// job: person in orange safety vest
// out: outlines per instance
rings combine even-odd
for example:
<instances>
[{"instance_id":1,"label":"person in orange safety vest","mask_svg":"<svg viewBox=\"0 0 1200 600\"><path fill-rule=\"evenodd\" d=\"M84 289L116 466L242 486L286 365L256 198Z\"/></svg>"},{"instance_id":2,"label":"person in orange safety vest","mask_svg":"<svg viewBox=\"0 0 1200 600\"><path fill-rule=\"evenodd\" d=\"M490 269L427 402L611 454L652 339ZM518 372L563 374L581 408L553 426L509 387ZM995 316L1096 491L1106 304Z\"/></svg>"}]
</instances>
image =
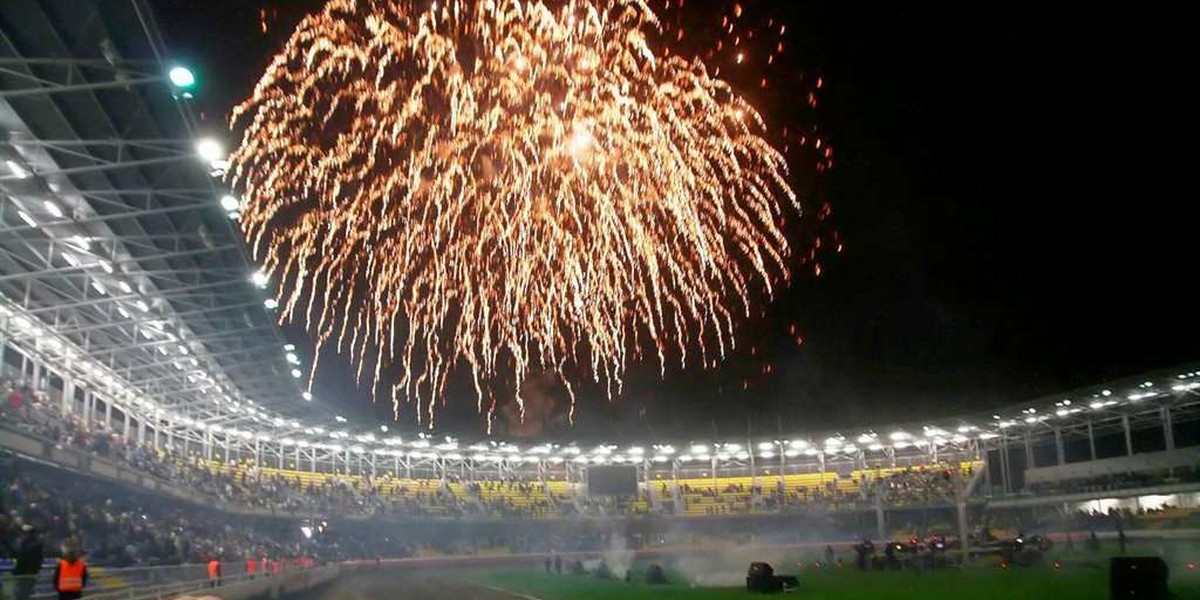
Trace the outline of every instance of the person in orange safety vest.
<instances>
[{"instance_id":1,"label":"person in orange safety vest","mask_svg":"<svg viewBox=\"0 0 1200 600\"><path fill-rule=\"evenodd\" d=\"M253 578L257 570L258 565L258 561L251 557L246 560L245 564L245 568L246 574L249 578Z\"/></svg>"},{"instance_id":2,"label":"person in orange safety vest","mask_svg":"<svg viewBox=\"0 0 1200 600\"><path fill-rule=\"evenodd\" d=\"M54 576L54 586L60 600L76 600L82 597L83 591L86 586L88 577L87 567L85 561L79 557L76 549L72 547L67 547L62 558L58 560L57 566Z\"/></svg>"},{"instance_id":3,"label":"person in orange safety vest","mask_svg":"<svg viewBox=\"0 0 1200 600\"><path fill-rule=\"evenodd\" d=\"M211 558L207 564L207 573L211 588L212 587L218 587L221 575L221 562L215 558Z\"/></svg>"}]
</instances>

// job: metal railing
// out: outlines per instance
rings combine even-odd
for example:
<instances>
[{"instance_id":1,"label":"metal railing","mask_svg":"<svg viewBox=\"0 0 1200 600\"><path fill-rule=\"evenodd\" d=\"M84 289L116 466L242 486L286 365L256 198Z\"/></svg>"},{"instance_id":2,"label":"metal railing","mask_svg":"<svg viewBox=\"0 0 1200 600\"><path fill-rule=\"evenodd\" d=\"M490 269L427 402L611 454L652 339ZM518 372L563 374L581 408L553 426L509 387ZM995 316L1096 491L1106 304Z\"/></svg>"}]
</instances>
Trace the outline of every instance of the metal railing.
<instances>
[{"instance_id":1,"label":"metal railing","mask_svg":"<svg viewBox=\"0 0 1200 600\"><path fill-rule=\"evenodd\" d=\"M162 600L192 592L196 592L213 589L272 576L270 575L242 573L235 575L225 576L213 581L207 577L182 581L167 581L137 586L131 586L125 589L114 589L88 592L86 596L91 600Z\"/></svg>"},{"instance_id":2,"label":"metal railing","mask_svg":"<svg viewBox=\"0 0 1200 600\"><path fill-rule=\"evenodd\" d=\"M156 567L115 568L89 567L89 578L84 595L91 600L161 600L187 593L242 583L253 580L275 577L302 569L298 567L290 567L279 574L249 573L240 572L245 565L241 563L222 563L222 572L240 571L236 574L223 576L215 581L208 578L205 564L191 564ZM0 600L34 600L56 597L52 581L55 567L48 566L36 575L0 575Z\"/></svg>"}]
</instances>

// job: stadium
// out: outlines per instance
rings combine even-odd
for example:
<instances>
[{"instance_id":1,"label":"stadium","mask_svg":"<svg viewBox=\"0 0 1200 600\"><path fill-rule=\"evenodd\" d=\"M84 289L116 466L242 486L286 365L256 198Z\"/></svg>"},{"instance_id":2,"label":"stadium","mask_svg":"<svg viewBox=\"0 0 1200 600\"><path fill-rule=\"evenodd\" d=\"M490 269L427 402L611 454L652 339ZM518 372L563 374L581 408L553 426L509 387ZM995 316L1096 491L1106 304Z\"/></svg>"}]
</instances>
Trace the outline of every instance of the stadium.
<instances>
[{"instance_id":1,"label":"stadium","mask_svg":"<svg viewBox=\"0 0 1200 600\"><path fill-rule=\"evenodd\" d=\"M718 54L683 68L642 43L652 8L639 2L549 2L528 11L509 1L432 3L331 1L303 8L230 7L231 22L261 30L271 70L256 85L225 84L241 102L208 115L207 80L172 44L189 47L216 16L148 0L11 0L0 12L0 598L246 598L725 599L788 591L804 598L1200 598L1200 364L1186 343L1166 362L1047 392L910 412L847 399L837 420L806 420L803 401L778 400L787 420L738 395L768 428L739 412L714 412L682 428L593 427L629 387L676 414L702 409L667 397L704 376L666 363L691 361L707 372L753 364L755 376L731 375L741 394L790 394L797 380L769 380L804 341L793 325L777 328L788 347L760 367L767 343L735 356L739 306L790 304L793 270L821 277L822 251L843 249L841 234L786 222L796 195L819 198L832 151L764 131L788 102L738 95L739 76L716 80L723 51L738 65L779 22L741 34L732 24L764 6L661 7L662 28L715 18ZM480 66L494 28L522 39L526 53L500 60L512 73L427 67L424 79L384 66L370 77L447 90L445 104L394 101L359 80L379 57L379 40L435 54L448 36ZM505 207L555 186L561 223L528 206L492 224L488 206L416 226L419 210L392 220L388 200L401 181L414 182L405 199L441 216L484 196ZM387 389L386 402L313 397L318 361L348 362L359 388ZM490 120L487 136L464 127L493 86L506 110L537 115L521 128ZM661 221L614 226L648 194L669 207ZM531 63L566 54L572 67L551 84L528 74ZM502 156L556 137L547 159L504 166ZM323 157L305 153L314 136L346 139L365 137ZM670 169L635 182L636 165L604 166L618 154ZM588 86L608 80L643 102L617 103ZM511 99L526 78L554 102ZM400 161L421 163L402 178L378 175ZM466 247L492 251L478 262L503 275L476 271ZM435 171L469 154L474 162L443 178ZM621 206L611 213L575 207L579 199ZM330 116L309 132L312 106L329 108ZM524 384L546 382L556 400L541 399ZM563 126L571 101L590 116ZM825 80L808 78L810 109ZM688 142L716 138L719 152ZM599 267L574 258L605 254ZM650 362L654 377L626 365ZM457 133L434 141L442 125ZM316 209L294 198L316 196Z\"/></svg>"}]
</instances>

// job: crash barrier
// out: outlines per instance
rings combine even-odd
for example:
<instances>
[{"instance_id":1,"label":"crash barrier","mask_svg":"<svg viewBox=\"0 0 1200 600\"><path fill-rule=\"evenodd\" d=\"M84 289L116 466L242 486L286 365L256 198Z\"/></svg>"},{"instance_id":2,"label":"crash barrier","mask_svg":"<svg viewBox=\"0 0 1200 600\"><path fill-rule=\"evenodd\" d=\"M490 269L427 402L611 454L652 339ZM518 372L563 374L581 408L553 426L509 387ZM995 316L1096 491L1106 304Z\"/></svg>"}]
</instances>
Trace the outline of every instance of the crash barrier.
<instances>
[{"instance_id":1,"label":"crash barrier","mask_svg":"<svg viewBox=\"0 0 1200 600\"><path fill-rule=\"evenodd\" d=\"M340 564L304 568L290 567L276 573L243 573L243 563L222 563L222 573L235 573L214 580L208 577L205 565L194 564L154 567L116 568L89 567L89 579L85 595L90 600L160 600L188 596L216 596L224 600L247 600L255 598L278 598L285 594L310 588L331 581L341 572ZM9 600L22 597L21 588L31 582L29 599L55 598L52 579L54 571L53 565L48 565L36 576L0 575L0 600Z\"/></svg>"}]
</instances>

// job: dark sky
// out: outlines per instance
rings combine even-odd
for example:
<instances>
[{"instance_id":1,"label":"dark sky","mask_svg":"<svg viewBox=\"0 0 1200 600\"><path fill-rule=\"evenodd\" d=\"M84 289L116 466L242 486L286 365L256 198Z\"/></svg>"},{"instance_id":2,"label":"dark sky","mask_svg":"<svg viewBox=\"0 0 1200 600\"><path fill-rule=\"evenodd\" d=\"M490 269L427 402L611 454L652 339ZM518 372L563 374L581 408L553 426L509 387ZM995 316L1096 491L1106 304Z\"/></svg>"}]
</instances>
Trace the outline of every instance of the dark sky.
<instances>
[{"instance_id":1,"label":"dark sky","mask_svg":"<svg viewBox=\"0 0 1200 600\"><path fill-rule=\"evenodd\" d=\"M1193 193L1173 188L1164 175L1180 165L1143 133L1173 126L1159 115L1172 101L1159 98L1162 52L1178 52L1135 36L1144 24L1132 15L1084 15L1037 5L879 7L833 2L748 2L748 10L773 10L793 28L790 39L798 67L825 77L819 123L838 149L838 164L821 186L834 205L831 222L846 238L845 252L825 262L820 279L805 270L793 290L778 300L765 320L750 326L752 342L717 373L672 373L665 382L636 367L626 395L612 403L585 393L578 425L569 430L553 424L546 434L614 438L649 434L697 437L859 425L970 412L1200 358L1194 296L1186 279L1196 272ZM246 94L293 23L320 1L206 2L155 0L153 4L172 50L198 66L205 85L198 102L216 129L233 102ZM316 394L350 414L370 414L369 401L332 357L325 357ZM454 389L444 427L459 433L481 432L472 397ZM799 348L782 331L793 322L805 340ZM261 35L259 9L266 7L272 20L268 36ZM688 2L691 10L712 10L720 3ZM761 365L770 362L774 372L762 376ZM389 416L391 409L377 405L376 415ZM288 333L304 346L303 332Z\"/></svg>"}]
</instances>

